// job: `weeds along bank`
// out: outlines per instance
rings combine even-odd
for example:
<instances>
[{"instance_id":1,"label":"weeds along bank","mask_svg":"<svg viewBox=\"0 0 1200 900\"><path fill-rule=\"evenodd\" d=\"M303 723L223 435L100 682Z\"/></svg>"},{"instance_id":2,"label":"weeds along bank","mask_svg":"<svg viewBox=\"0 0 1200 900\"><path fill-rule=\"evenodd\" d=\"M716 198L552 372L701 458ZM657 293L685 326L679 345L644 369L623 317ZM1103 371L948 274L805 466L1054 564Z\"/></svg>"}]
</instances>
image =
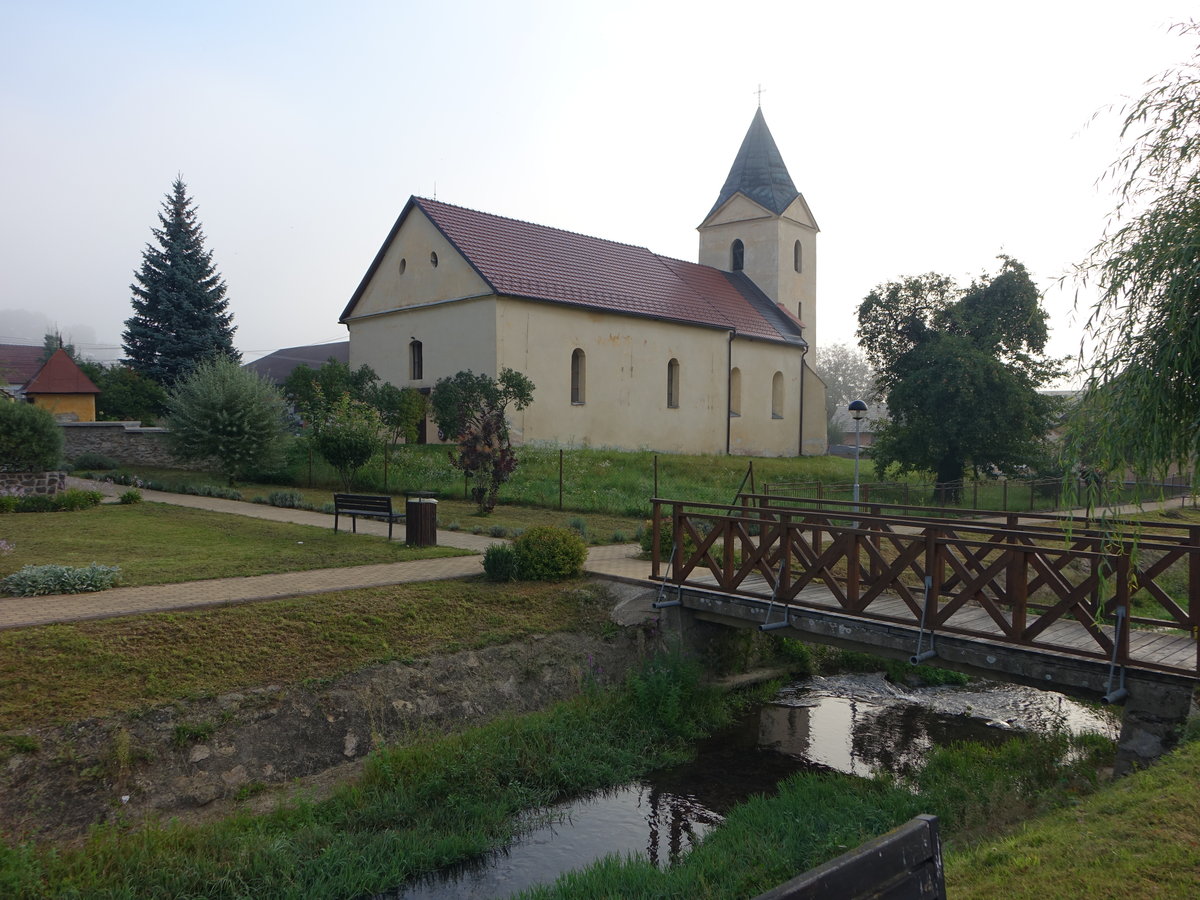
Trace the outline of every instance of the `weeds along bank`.
<instances>
[{"instance_id":1,"label":"weeds along bank","mask_svg":"<svg viewBox=\"0 0 1200 900\"><path fill-rule=\"evenodd\" d=\"M243 814L203 826L153 826L132 833L117 821L92 832L82 847L54 851L29 844L9 846L0 852L0 887L11 897L356 897L388 889L416 875L501 845L512 837L520 813L592 789L622 783L647 770L688 757L695 739L727 722L738 699L704 686L697 667L673 656L657 656L611 688L586 680L584 693L537 713L499 718L481 727L444 737L419 735L370 755L359 779L320 801L298 800L266 814ZM970 746L939 752L902 782L819 774L805 775L783 782L778 797L755 799L735 809L724 824L676 867L660 872L644 862L608 860L533 896L742 897L753 895L922 811L940 815L951 844L1089 791L1102 748L1052 735L1012 741L993 750Z\"/></svg>"},{"instance_id":2,"label":"weeds along bank","mask_svg":"<svg viewBox=\"0 0 1200 900\"><path fill-rule=\"evenodd\" d=\"M0 824L8 838L76 839L98 823L117 828L152 818L181 815L250 798L345 763L361 761L380 747L411 741L416 736L466 728L500 715L530 712L576 694L582 687L619 681L645 652L645 638L638 630L600 632L561 632L469 651L369 666L346 676L246 688L213 697L186 700L120 715L86 719L62 726L28 728L0 742Z\"/></svg>"}]
</instances>

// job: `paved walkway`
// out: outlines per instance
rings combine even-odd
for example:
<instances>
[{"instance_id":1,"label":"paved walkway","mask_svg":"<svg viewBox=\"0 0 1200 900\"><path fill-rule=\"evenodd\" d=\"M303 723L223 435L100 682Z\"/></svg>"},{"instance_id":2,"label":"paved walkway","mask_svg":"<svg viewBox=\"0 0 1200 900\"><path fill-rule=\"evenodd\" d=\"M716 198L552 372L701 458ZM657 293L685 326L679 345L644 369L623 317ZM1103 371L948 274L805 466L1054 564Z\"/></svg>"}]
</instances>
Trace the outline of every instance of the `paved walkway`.
<instances>
[{"instance_id":1,"label":"paved walkway","mask_svg":"<svg viewBox=\"0 0 1200 900\"><path fill-rule=\"evenodd\" d=\"M483 571L480 555L292 572L272 575L204 580L175 584L120 588L94 593L26 598L0 598L0 629L154 612L183 610L355 589L472 576ZM332 528L332 515L217 498L143 490L144 500L262 519ZM650 562L636 558L640 548L632 543L590 548L584 570L590 574L630 583L645 583L650 577ZM470 550L479 555L500 539L443 529L438 531L438 545ZM114 497L129 488L69 477L68 486L97 490ZM358 522L359 533L387 536L386 523L363 520ZM1160 504L1147 504L1143 509L1180 505L1178 500Z\"/></svg>"},{"instance_id":2,"label":"paved walkway","mask_svg":"<svg viewBox=\"0 0 1200 900\"><path fill-rule=\"evenodd\" d=\"M482 572L481 555L300 571L269 575L214 579L173 584L118 588L102 592L22 598L0 597L0 629L155 612L184 610L355 589L472 576ZM144 500L269 520L332 528L332 515L215 498L142 490ZM591 548L585 568L589 573L627 581L640 581L649 577L650 563L635 559L639 546L627 544ZM482 553L499 539L456 531L438 530L438 544ZM69 485L117 496L128 487L68 478ZM359 520L359 533L387 536L386 523ZM403 525L396 530L403 536Z\"/></svg>"}]
</instances>

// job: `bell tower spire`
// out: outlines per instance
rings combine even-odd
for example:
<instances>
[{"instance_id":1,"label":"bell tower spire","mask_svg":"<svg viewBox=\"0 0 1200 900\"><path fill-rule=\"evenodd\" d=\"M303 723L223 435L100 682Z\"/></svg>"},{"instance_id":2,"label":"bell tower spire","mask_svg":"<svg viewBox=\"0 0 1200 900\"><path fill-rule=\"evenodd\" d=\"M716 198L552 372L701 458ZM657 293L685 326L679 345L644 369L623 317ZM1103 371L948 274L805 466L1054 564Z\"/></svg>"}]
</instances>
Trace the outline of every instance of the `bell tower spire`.
<instances>
[{"instance_id":1,"label":"bell tower spire","mask_svg":"<svg viewBox=\"0 0 1200 900\"><path fill-rule=\"evenodd\" d=\"M801 320L806 328L805 338L811 344L816 344L816 238L819 228L802 194L797 190L759 106L713 207L698 229L700 237L699 263L728 271L743 271L762 291Z\"/></svg>"}]
</instances>

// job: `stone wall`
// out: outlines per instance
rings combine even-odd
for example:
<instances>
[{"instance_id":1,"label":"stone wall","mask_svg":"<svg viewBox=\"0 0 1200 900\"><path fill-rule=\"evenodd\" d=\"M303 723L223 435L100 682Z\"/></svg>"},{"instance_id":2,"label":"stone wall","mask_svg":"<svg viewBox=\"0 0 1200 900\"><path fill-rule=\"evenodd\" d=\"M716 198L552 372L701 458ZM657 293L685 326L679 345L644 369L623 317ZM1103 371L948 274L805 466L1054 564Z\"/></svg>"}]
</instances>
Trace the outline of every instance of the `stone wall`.
<instances>
[{"instance_id":1,"label":"stone wall","mask_svg":"<svg viewBox=\"0 0 1200 900\"><path fill-rule=\"evenodd\" d=\"M199 468L182 462L172 455L166 443L168 429L156 427L143 427L140 422L128 421L110 422L78 422L60 423L64 436L64 455L69 461L86 452L98 453L116 460L122 464L182 469Z\"/></svg>"},{"instance_id":2,"label":"stone wall","mask_svg":"<svg viewBox=\"0 0 1200 900\"><path fill-rule=\"evenodd\" d=\"M0 494L14 488L19 488L23 494L55 494L65 489L65 471L51 471L49 472L0 472Z\"/></svg>"}]
</instances>

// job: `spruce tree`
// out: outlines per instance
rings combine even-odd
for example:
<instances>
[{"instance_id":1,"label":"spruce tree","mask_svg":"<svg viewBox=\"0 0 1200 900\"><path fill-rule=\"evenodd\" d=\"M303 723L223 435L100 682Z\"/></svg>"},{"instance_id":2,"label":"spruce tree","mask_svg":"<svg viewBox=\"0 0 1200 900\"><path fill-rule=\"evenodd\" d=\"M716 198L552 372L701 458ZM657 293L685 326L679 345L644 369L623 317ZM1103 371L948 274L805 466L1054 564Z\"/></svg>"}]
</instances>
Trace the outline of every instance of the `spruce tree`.
<instances>
[{"instance_id":1,"label":"spruce tree","mask_svg":"<svg viewBox=\"0 0 1200 900\"><path fill-rule=\"evenodd\" d=\"M218 354L241 360L232 342L234 330L224 281L213 265L211 252L204 249L205 238L192 201L180 176L176 178L159 214L160 228L151 229L157 244L148 243L131 289L134 315L125 321L123 344L130 365L135 371L169 386L203 359Z\"/></svg>"}]
</instances>

